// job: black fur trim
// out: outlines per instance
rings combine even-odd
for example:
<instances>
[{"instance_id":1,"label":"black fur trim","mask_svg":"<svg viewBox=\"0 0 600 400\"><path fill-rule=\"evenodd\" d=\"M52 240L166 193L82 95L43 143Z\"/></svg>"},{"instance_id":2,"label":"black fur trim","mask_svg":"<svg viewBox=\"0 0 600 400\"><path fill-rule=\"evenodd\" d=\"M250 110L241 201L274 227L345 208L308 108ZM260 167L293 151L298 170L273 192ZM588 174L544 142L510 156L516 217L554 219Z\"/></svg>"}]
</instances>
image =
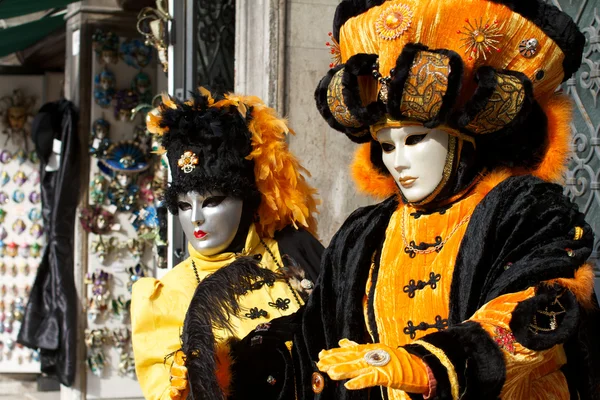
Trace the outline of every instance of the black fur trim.
<instances>
[{"instance_id":1,"label":"black fur trim","mask_svg":"<svg viewBox=\"0 0 600 400\"><path fill-rule=\"evenodd\" d=\"M512 314L512 318L509 325L517 341L525 347L538 351L549 349L555 345L566 342L576 331L579 319L579 306L572 292L559 286L551 287L540 285L536 291L536 296L519 303ZM560 311L559 306L551 304L557 299L565 309L565 313L556 316L557 328L549 332L540 331L536 333L531 327L536 317L536 325L545 328L549 328L549 317L537 312L547 309L554 311Z\"/></svg>"},{"instance_id":2,"label":"black fur trim","mask_svg":"<svg viewBox=\"0 0 600 400\"><path fill-rule=\"evenodd\" d=\"M175 109L168 107L164 104L160 106L161 118L160 127L169 129L162 137L162 145L167 151L167 156L172 177L172 181L165 192L165 204L172 213L177 214L177 195L193 191L203 194L211 192L219 192L248 201L258 206L260 195L256 186L254 174L254 161L245 159L252 150L250 133L247 126L253 113L250 107L244 120L236 107L209 107L207 98L199 92L193 92L189 102L181 102L174 99ZM187 151L193 152L197 158L197 164L187 173L178 166L179 159Z\"/></svg>"},{"instance_id":3,"label":"black fur trim","mask_svg":"<svg viewBox=\"0 0 600 400\"><path fill-rule=\"evenodd\" d=\"M458 119L458 126L464 132L475 137L478 155L486 168L491 169L501 166L512 168L521 168L534 169L542 161L548 147L547 128L547 118L541 107L534 98L532 82L523 74L515 71L504 70L499 72L506 75L511 75L518 78L522 83L525 93L525 98L521 109L515 118L507 125L498 131L486 134L473 134L464 128L475 115L482 110L494 91L497 83L495 77L496 71L489 67L483 65L475 74L479 84L474 96L466 105Z\"/></svg>"},{"instance_id":4,"label":"black fur trim","mask_svg":"<svg viewBox=\"0 0 600 400\"><path fill-rule=\"evenodd\" d=\"M421 340L429 343L443 351L453 365L459 381L459 390L461 399L498 399L506 377L506 369L502 352L486 331L477 323L472 321L468 321L451 327L447 330L433 333L425 336Z\"/></svg>"},{"instance_id":5,"label":"black fur trim","mask_svg":"<svg viewBox=\"0 0 600 400\"><path fill-rule=\"evenodd\" d=\"M441 400L452 399L451 386L447 369L442 364L438 358L422 346L418 344L412 344L404 346L404 347L408 352L422 359L427 365L433 374L436 380L436 397L434 398ZM423 395L413 398L423 398Z\"/></svg>"},{"instance_id":6,"label":"black fur trim","mask_svg":"<svg viewBox=\"0 0 600 400\"><path fill-rule=\"evenodd\" d=\"M365 107L362 103L358 79L359 76L372 76L373 67L378 57L376 54L364 54L360 53L351 57L346 62L342 78L344 102L352 115L361 123L366 126L370 126L381 120L386 112L383 103L376 101L372 102ZM374 78L373 84L377 83Z\"/></svg>"},{"instance_id":7,"label":"black fur trim","mask_svg":"<svg viewBox=\"0 0 600 400\"><path fill-rule=\"evenodd\" d=\"M372 164L376 169L380 173L387 176L391 176L389 171L383 162L382 157L382 151L381 144L375 140L371 140L370 153L370 160Z\"/></svg>"},{"instance_id":8,"label":"black fur trim","mask_svg":"<svg viewBox=\"0 0 600 400\"><path fill-rule=\"evenodd\" d=\"M460 91L464 69L462 59L456 52L444 49L431 50L425 45L413 43L409 43L403 49L397 59L395 69L388 96L387 112L396 120L406 119L401 113L400 109L404 87L417 53L421 51L428 51L432 53L443 54L449 58L450 72L448 79L448 86L446 92L442 98L442 105L437 115L430 120L424 122L424 126L428 128L434 128L441 124L445 123L447 118L455 104Z\"/></svg>"},{"instance_id":9,"label":"black fur trim","mask_svg":"<svg viewBox=\"0 0 600 400\"><path fill-rule=\"evenodd\" d=\"M428 50L428 47L420 44L408 43L402 50L396 61L395 69L390 86L388 95L387 112L393 118L397 120L403 119L400 109L403 91L406 80L407 79L414 60L418 52Z\"/></svg>"},{"instance_id":10,"label":"black fur trim","mask_svg":"<svg viewBox=\"0 0 600 400\"><path fill-rule=\"evenodd\" d=\"M383 4L387 0L343 0L336 8L333 25L333 35L336 40L339 41L339 34L341 27L348 19L361 14L373 7Z\"/></svg>"},{"instance_id":11,"label":"black fur trim","mask_svg":"<svg viewBox=\"0 0 600 400\"><path fill-rule=\"evenodd\" d=\"M448 77L448 86L446 92L442 97L442 105L436 117L424 124L425 127L429 128L433 128L445 123L453 108L459 95L461 88L464 69L464 65L461 57L455 52L451 50L441 49L436 50L429 50L432 52L446 55L449 59L450 73Z\"/></svg>"},{"instance_id":12,"label":"black fur trim","mask_svg":"<svg viewBox=\"0 0 600 400\"><path fill-rule=\"evenodd\" d=\"M493 67L487 66L483 66L478 68L474 76L474 80L478 85L474 94L468 101L458 119L458 127L463 128L466 126L484 109L495 90L497 85L496 75L496 71Z\"/></svg>"},{"instance_id":13,"label":"black fur trim","mask_svg":"<svg viewBox=\"0 0 600 400\"><path fill-rule=\"evenodd\" d=\"M540 0L489 0L506 6L534 23L560 47L565 56L563 63L564 77L563 82L568 79L580 68L585 42L585 37L580 31L577 25L568 14L561 11L552 4L548 4Z\"/></svg>"},{"instance_id":14,"label":"black fur trim","mask_svg":"<svg viewBox=\"0 0 600 400\"><path fill-rule=\"evenodd\" d=\"M265 281L278 279L279 275L267 269L261 268L253 257L240 257L229 265L218 270L204 279L197 287L186 314L182 335L182 349L186 358L186 365L189 374L190 390L190 396L192 400L207 399L223 399L224 397L216 379L216 352L215 345L216 341L223 338L215 338L214 332L220 330L233 333L231 317L239 315L242 311L237 299L253 288L253 283L258 280Z\"/></svg>"},{"instance_id":15,"label":"black fur trim","mask_svg":"<svg viewBox=\"0 0 600 400\"><path fill-rule=\"evenodd\" d=\"M331 113L327 99L328 95L328 88L332 78L337 72L346 66L342 64L335 67L329 70L325 77L322 78L317 87L314 94L316 105L322 117L324 118L331 128L346 134L352 141L359 143L365 143L370 137L367 125L365 126L356 128L343 126L335 119Z\"/></svg>"}]
</instances>

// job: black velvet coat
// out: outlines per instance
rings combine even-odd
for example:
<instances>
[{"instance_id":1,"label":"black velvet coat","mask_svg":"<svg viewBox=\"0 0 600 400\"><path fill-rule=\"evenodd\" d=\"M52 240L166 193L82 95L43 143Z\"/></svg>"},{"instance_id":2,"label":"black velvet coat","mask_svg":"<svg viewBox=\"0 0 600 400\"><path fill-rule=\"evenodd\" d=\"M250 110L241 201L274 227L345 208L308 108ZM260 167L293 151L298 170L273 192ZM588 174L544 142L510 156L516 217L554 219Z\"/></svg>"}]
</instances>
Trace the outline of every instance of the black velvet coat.
<instances>
[{"instance_id":1,"label":"black velvet coat","mask_svg":"<svg viewBox=\"0 0 600 400\"><path fill-rule=\"evenodd\" d=\"M80 171L80 159L77 133L78 115L71 102L64 100L44 105L33 121L32 136L41 161L40 170L41 178L42 212L47 244L31 292L17 341L28 347L40 350L42 372L55 377L62 385L70 386L74 381L76 365L77 301L73 272L74 262L73 238L76 209L78 202ZM62 143L59 167L57 171L46 171L54 139L59 139Z\"/></svg>"},{"instance_id":2,"label":"black velvet coat","mask_svg":"<svg viewBox=\"0 0 600 400\"><path fill-rule=\"evenodd\" d=\"M508 178L490 191L474 210L455 263L450 298L449 329L427 335L422 339L443 350L454 365L459 378L461 399L498 399L505 377L505 367L501 351L489 335L476 322L464 322L486 303L503 294L521 291L533 286L538 288L536 296L521 303L513 313L511 328L517 340L526 347L535 350L542 350L563 343L569 360L563 371L568 380L571 398L596 399L600 397L600 321L598 310L584 310L568 290L561 299L568 312L554 332L534 334L528 329L537 310L544 309L557 297L557 289L539 284L543 281L561 277L573 278L574 272L589 258L593 241L593 233L576 206L563 196L561 187L530 176ZM245 387L254 387L276 373L282 378L265 398L293 398L293 384L290 380L295 373L298 399L371 399L380 397L381 391L377 388L371 390L349 391L340 383L329 380L325 373L325 389L319 394L314 394L311 385L311 374L318 371L315 364L321 350L337 347L339 339L346 338L359 343L372 342L366 328L362 304L372 257L382 246L389 221L398 204L394 197L379 204L358 209L346 221L324 253L320 278L303 314L272 322L270 332L255 332L238 344L239 364L234 366L235 398L244 398ZM429 365L437 380L437 398L450 398L448 377L444 367L432 361ZM273 338L279 337L294 341L293 358L283 352L282 344ZM428 355L422 346L409 345L406 350L420 356ZM574 241L575 226L584 227L583 238ZM265 346L257 346L252 336L262 336ZM250 366L260 358L262 369ZM509 270L503 267L509 262L513 263ZM571 255L564 249L573 249Z\"/></svg>"}]
</instances>

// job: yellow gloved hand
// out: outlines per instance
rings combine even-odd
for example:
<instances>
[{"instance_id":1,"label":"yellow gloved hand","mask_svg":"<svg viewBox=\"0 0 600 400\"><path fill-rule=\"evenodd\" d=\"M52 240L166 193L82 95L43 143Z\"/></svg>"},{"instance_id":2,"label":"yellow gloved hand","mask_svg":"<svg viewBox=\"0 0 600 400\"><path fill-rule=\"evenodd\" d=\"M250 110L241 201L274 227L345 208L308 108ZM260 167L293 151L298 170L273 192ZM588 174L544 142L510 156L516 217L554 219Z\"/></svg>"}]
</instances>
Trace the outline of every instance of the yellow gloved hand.
<instances>
[{"instance_id":1,"label":"yellow gloved hand","mask_svg":"<svg viewBox=\"0 0 600 400\"><path fill-rule=\"evenodd\" d=\"M171 373L170 380L170 390L169 395L172 400L185 400L187 397L189 392L187 375L187 369L185 366L185 362L184 353L179 349L175 354L173 363L170 372Z\"/></svg>"},{"instance_id":2,"label":"yellow gloved hand","mask_svg":"<svg viewBox=\"0 0 600 400\"><path fill-rule=\"evenodd\" d=\"M319 353L319 361L316 366L323 372L327 373L331 379L336 380L350 379L344 386L351 391L375 386L382 386L402 390L406 392L421 394L429 393L429 381L426 364L418 357L411 355L402 347L395 349L383 344L368 344L360 345L347 339L342 339L339 343L340 347L329 350L324 350Z\"/></svg>"}]
</instances>

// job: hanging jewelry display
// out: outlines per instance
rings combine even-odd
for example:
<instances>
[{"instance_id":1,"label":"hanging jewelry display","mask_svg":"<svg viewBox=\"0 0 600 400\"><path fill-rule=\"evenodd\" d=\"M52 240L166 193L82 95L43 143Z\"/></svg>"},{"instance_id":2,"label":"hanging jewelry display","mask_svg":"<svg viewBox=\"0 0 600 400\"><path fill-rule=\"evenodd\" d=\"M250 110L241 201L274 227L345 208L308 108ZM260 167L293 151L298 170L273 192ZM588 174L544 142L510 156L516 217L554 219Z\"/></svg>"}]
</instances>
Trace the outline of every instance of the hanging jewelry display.
<instances>
[{"instance_id":1,"label":"hanging jewelry display","mask_svg":"<svg viewBox=\"0 0 600 400\"><path fill-rule=\"evenodd\" d=\"M87 363L92 373L96 376L100 377L103 375L106 359L103 350L104 345L109 343L110 337L110 333L104 329L93 329L95 330L86 329L85 334L85 342L87 350Z\"/></svg>"},{"instance_id":2,"label":"hanging jewelry display","mask_svg":"<svg viewBox=\"0 0 600 400\"><path fill-rule=\"evenodd\" d=\"M126 64L132 67L140 70L148 65L152 59L152 48L139 39L131 39L129 40L125 40L121 45L119 55Z\"/></svg>"},{"instance_id":3,"label":"hanging jewelry display","mask_svg":"<svg viewBox=\"0 0 600 400\"><path fill-rule=\"evenodd\" d=\"M119 319L122 324L127 324L130 314L130 308L131 300L126 300L124 296L120 295L115 298L113 298L112 303L112 307L113 315Z\"/></svg>"},{"instance_id":4,"label":"hanging jewelry display","mask_svg":"<svg viewBox=\"0 0 600 400\"><path fill-rule=\"evenodd\" d=\"M111 144L109 137L110 129L110 123L103 118L98 118L92 125L92 132L90 150L90 154L98 158L104 158L106 155L106 153Z\"/></svg>"},{"instance_id":5,"label":"hanging jewelry display","mask_svg":"<svg viewBox=\"0 0 600 400\"><path fill-rule=\"evenodd\" d=\"M94 80L95 85L94 92L94 97L95 101L100 107L105 108L109 107L112 102L113 98L115 94L115 89L116 79L114 74L106 68L97 75Z\"/></svg>"},{"instance_id":6,"label":"hanging jewelry display","mask_svg":"<svg viewBox=\"0 0 600 400\"><path fill-rule=\"evenodd\" d=\"M100 205L104 204L106 198L107 190L109 182L102 174L96 173L90 183L90 199L93 204Z\"/></svg>"},{"instance_id":7,"label":"hanging jewelry display","mask_svg":"<svg viewBox=\"0 0 600 400\"><path fill-rule=\"evenodd\" d=\"M128 268L129 278L127 285L128 292L131 293L132 288L133 284L139 280L141 278L145 276L145 267L140 263L139 263L133 267Z\"/></svg>"},{"instance_id":8,"label":"hanging jewelry display","mask_svg":"<svg viewBox=\"0 0 600 400\"><path fill-rule=\"evenodd\" d=\"M111 32L105 32L99 29L92 35L92 42L93 48L97 56L98 61L104 64L116 64L118 61L118 52L119 40L118 36Z\"/></svg>"},{"instance_id":9,"label":"hanging jewelry display","mask_svg":"<svg viewBox=\"0 0 600 400\"><path fill-rule=\"evenodd\" d=\"M91 246L92 253L96 255L103 264L109 256L116 250L118 249L118 240L116 237L112 237L105 241L102 236L98 236L97 240L92 241Z\"/></svg>"}]
</instances>

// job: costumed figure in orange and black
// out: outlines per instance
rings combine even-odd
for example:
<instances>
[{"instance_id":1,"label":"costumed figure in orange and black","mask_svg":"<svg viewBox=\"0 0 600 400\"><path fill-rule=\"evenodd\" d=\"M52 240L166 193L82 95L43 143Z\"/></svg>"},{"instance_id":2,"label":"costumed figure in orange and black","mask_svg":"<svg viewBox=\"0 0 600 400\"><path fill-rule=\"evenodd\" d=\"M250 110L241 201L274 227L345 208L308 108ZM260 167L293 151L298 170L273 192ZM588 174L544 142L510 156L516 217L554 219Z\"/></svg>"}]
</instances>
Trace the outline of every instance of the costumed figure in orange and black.
<instances>
[{"instance_id":1,"label":"costumed figure in orange and black","mask_svg":"<svg viewBox=\"0 0 600 400\"><path fill-rule=\"evenodd\" d=\"M194 310L227 322L213 332L202 325L194 337L205 343L215 364L215 349L232 337L243 338L259 324L275 318L291 314L304 304L303 292L310 291L317 276L323 247L313 235L315 231L316 192L305 179L306 172L288 149L286 138L293 130L258 98L231 94L214 98L208 90L201 88L189 99L182 103L163 95L163 103L149 114L147 126L152 133L159 135L169 163L171 179L164 195L164 201L170 212L177 215L188 242L189 257L160 279L142 278L133 285L131 309L132 337L137 376L146 399L186 399L189 392L186 358L180 350L184 320L192 299L203 295ZM232 310L229 306L227 294L234 291L240 308ZM238 293L243 285L244 293Z\"/></svg>"},{"instance_id":2,"label":"costumed figure in orange and black","mask_svg":"<svg viewBox=\"0 0 600 400\"><path fill-rule=\"evenodd\" d=\"M567 161L570 139L570 102L554 90L579 69L585 39L569 16L540 0L343 0L337 8L332 37L339 48L339 61L319 84L315 96L319 110L331 126L360 144L352 171L361 190L386 200L355 211L342 226L323 255L320 278L303 312L301 324L284 333L287 320L277 320L259 328L237 345L231 388L236 398L244 398L245 385L263 390L260 398L371 399L437 398L442 399L597 399L600 395L599 307L593 289L593 268L587 263L593 243L593 233L576 206L565 197L559 184ZM268 353L278 335L288 341L291 352L273 356L272 366L262 360L263 371L246 372L254 360ZM275 395L265 389L269 384L279 390Z\"/></svg>"}]
</instances>

